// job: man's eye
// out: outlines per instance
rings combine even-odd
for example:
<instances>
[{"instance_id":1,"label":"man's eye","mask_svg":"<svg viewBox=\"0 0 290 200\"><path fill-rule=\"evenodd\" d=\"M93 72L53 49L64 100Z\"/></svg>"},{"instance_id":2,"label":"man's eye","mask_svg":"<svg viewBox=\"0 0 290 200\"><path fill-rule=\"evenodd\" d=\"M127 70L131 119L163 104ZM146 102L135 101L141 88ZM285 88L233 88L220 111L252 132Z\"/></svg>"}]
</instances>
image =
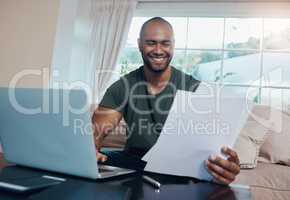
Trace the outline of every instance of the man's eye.
<instances>
[{"instance_id":1,"label":"man's eye","mask_svg":"<svg viewBox=\"0 0 290 200\"><path fill-rule=\"evenodd\" d=\"M170 46L171 44L171 42L163 42L162 44L165 46Z\"/></svg>"},{"instance_id":2,"label":"man's eye","mask_svg":"<svg viewBox=\"0 0 290 200\"><path fill-rule=\"evenodd\" d=\"M146 44L149 45L155 45L155 42L153 41L147 41Z\"/></svg>"}]
</instances>

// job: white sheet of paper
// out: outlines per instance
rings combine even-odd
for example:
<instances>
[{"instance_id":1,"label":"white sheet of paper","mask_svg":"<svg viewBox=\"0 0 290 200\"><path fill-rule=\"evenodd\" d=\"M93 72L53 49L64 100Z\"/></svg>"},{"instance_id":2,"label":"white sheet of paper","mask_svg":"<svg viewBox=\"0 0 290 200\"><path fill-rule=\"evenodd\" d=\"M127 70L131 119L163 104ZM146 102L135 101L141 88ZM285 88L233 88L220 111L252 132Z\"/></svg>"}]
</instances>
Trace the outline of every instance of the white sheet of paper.
<instances>
[{"instance_id":1,"label":"white sheet of paper","mask_svg":"<svg viewBox=\"0 0 290 200\"><path fill-rule=\"evenodd\" d=\"M220 155L220 147L225 146L232 147L248 117L248 110L251 110L252 104L246 101L245 97L239 96L226 90L219 92L217 87L213 87L212 95L208 95L204 87L201 86L195 93L184 91L177 91L175 98L167 119L160 135L156 143L141 160L147 161L145 171L182 176L193 177L203 180L211 180L212 178L205 168L204 162L210 155L215 154Z\"/></svg>"}]
</instances>

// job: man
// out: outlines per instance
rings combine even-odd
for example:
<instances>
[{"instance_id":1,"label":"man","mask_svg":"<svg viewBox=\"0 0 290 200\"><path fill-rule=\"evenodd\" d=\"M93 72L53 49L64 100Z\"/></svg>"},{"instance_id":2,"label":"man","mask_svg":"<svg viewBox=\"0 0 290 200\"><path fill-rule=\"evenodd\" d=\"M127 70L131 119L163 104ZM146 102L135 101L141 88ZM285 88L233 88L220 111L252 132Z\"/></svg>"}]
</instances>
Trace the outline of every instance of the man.
<instances>
[{"instance_id":1,"label":"man","mask_svg":"<svg viewBox=\"0 0 290 200\"><path fill-rule=\"evenodd\" d=\"M140 32L140 37L138 40L139 50L142 56L144 65L138 69L126 75L109 87L94 114L92 121L94 125L98 161L117 166L138 169L143 169L146 163L141 160L142 156L152 147L157 140L164 124L173 101L176 90L185 90L194 92L199 85L198 81L169 65L173 56L174 44L174 36L172 27L169 22L159 17L155 17L144 23ZM220 150L227 156L227 159L212 155L205 161L205 165L209 172L217 182L224 184L228 184L232 182L240 171L238 155L232 149L224 147ZM107 134L114 129L122 118L124 118L128 126L125 150L121 152L100 152L101 143Z\"/></svg>"}]
</instances>

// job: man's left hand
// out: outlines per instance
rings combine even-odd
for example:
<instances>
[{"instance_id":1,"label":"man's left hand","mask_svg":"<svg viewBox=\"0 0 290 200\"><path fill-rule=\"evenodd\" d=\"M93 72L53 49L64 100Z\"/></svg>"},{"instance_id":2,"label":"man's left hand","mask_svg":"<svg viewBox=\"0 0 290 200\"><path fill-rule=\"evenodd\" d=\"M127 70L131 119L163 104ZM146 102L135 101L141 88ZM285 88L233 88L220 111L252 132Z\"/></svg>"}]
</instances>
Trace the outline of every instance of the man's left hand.
<instances>
[{"instance_id":1,"label":"man's left hand","mask_svg":"<svg viewBox=\"0 0 290 200\"><path fill-rule=\"evenodd\" d=\"M218 156L214 155L210 156L210 158L209 159L205 161L206 166L210 174L214 177L214 181L221 184L225 184L227 185L234 181L236 176L238 175L240 171L239 160L237 153L233 150L227 147L222 147L221 150L222 153L227 156L227 159L224 159Z\"/></svg>"}]
</instances>

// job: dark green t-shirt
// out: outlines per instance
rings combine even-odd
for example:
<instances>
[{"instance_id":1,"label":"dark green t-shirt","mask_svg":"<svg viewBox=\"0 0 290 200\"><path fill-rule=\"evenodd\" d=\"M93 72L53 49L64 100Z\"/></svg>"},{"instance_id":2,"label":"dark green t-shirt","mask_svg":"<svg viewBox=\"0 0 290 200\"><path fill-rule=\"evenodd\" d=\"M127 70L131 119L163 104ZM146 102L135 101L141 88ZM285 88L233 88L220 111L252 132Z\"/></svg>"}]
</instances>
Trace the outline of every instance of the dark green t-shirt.
<instances>
[{"instance_id":1,"label":"dark green t-shirt","mask_svg":"<svg viewBox=\"0 0 290 200\"><path fill-rule=\"evenodd\" d=\"M177 90L195 91L200 82L173 67L170 79L167 85L162 91L162 92L156 95L150 95L147 90L146 82L142 66L136 70L122 77L108 88L99 106L101 106L113 109L122 113L123 117L127 124L127 140L125 148L126 150L135 149L140 149L144 150L144 153L150 149L154 145L158 138L166 119L174 99L175 94Z\"/></svg>"}]
</instances>

